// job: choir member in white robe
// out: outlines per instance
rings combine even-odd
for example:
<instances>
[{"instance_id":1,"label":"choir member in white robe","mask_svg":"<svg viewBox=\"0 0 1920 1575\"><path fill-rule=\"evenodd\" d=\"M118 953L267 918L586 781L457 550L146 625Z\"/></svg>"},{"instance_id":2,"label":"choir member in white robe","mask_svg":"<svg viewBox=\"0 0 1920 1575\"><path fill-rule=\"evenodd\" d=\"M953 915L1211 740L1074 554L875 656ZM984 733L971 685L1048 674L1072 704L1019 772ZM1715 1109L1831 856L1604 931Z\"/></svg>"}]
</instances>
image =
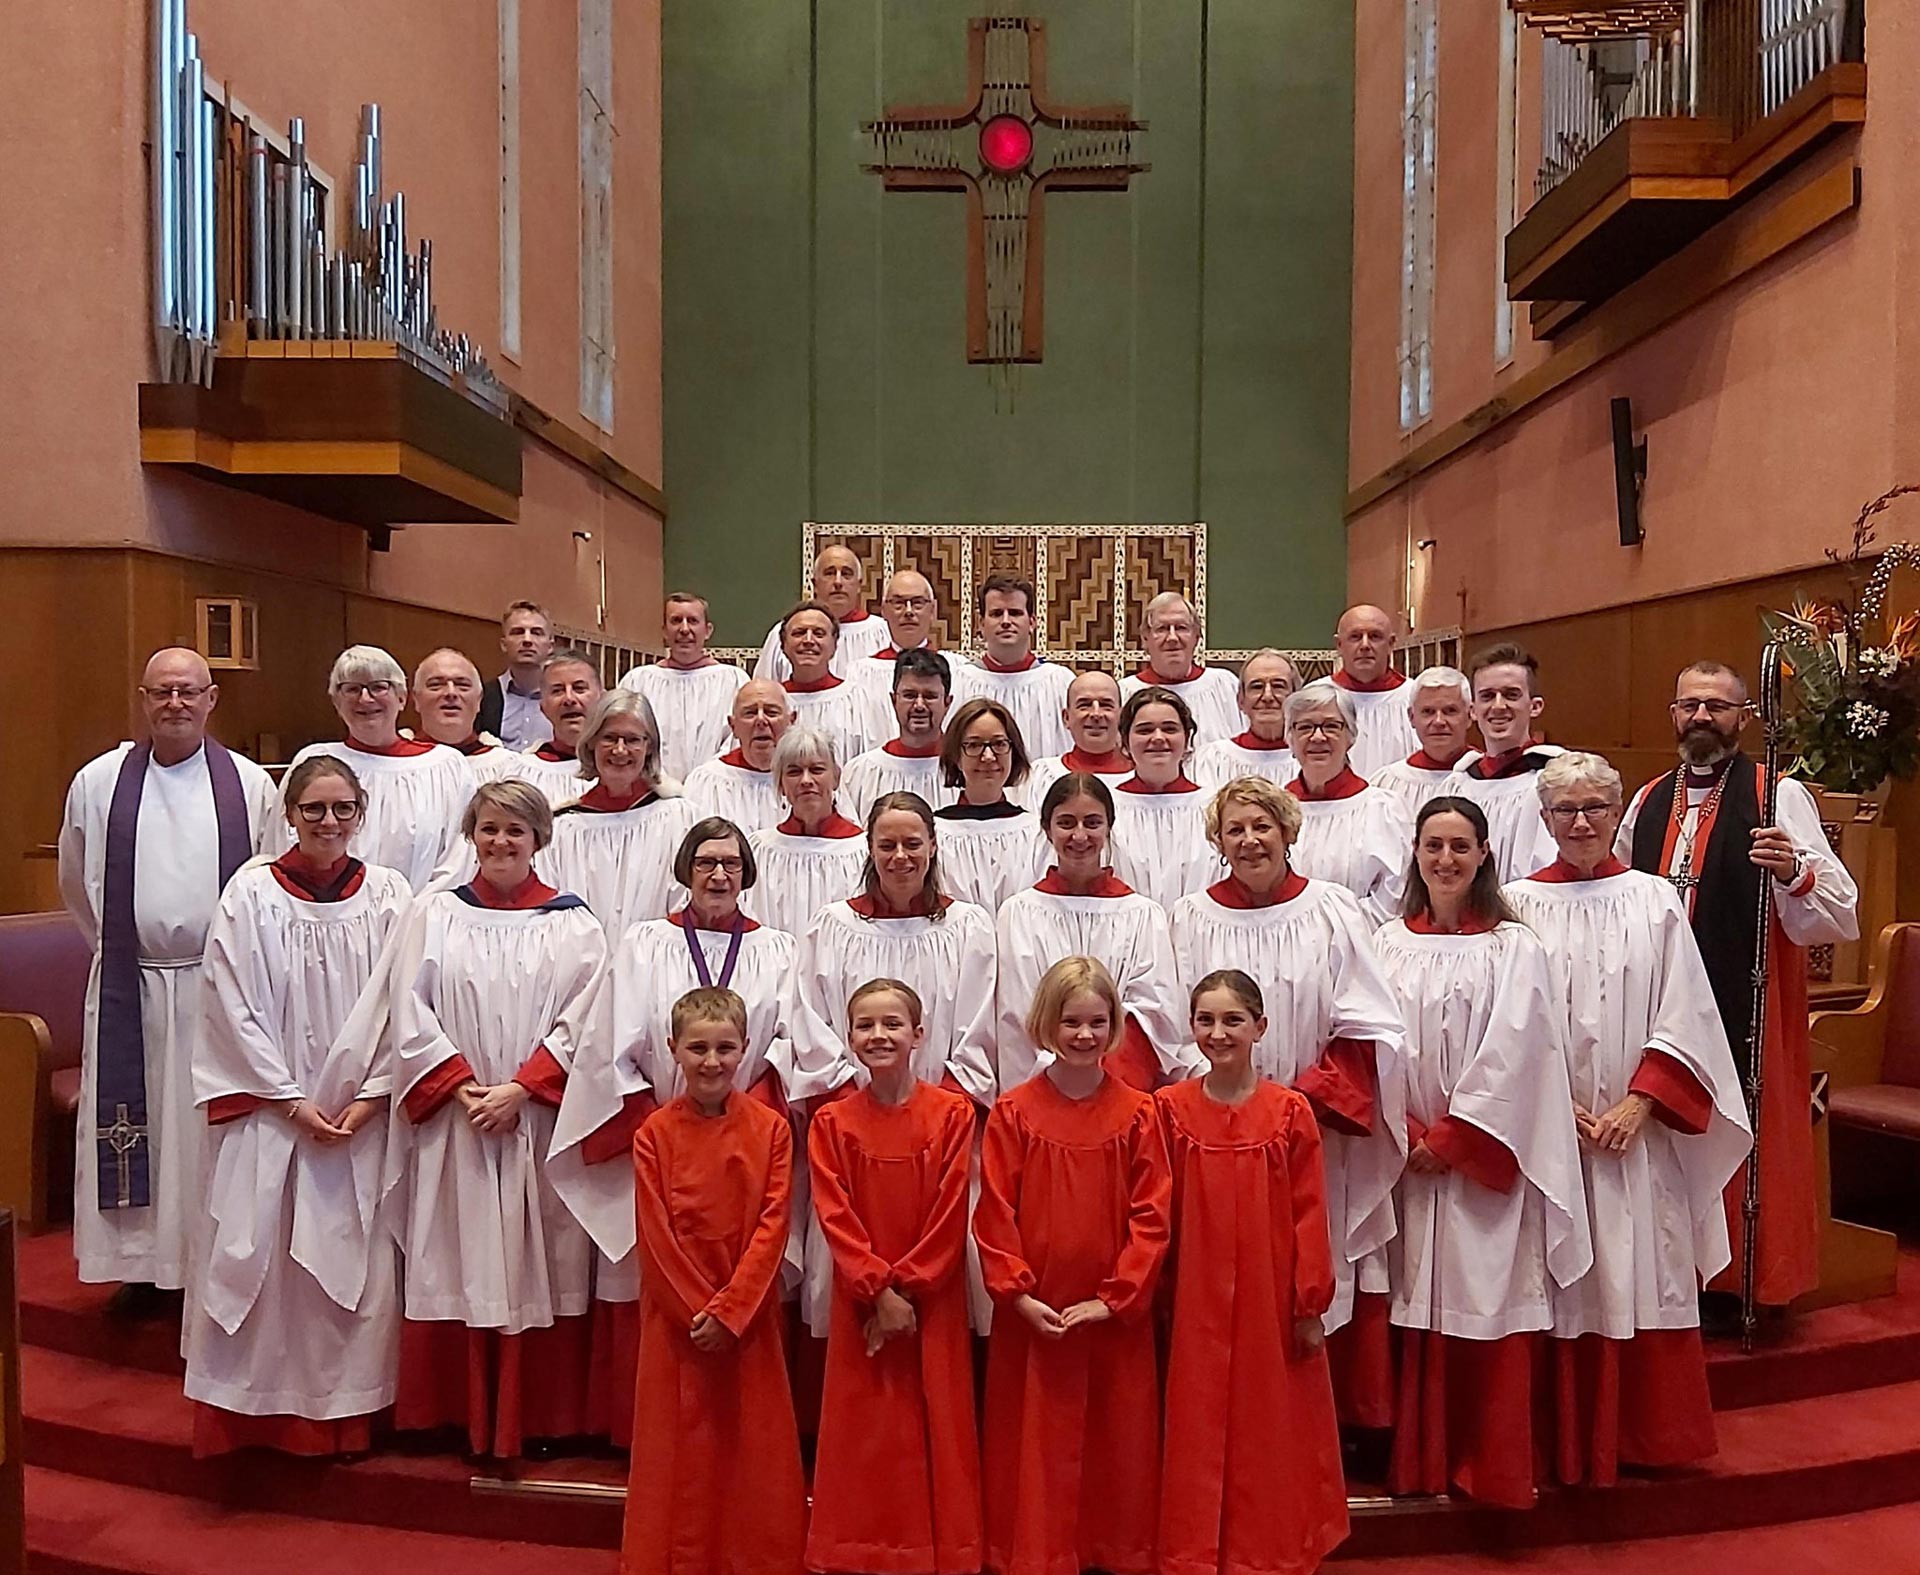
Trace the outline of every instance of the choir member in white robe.
<instances>
[{"instance_id":1,"label":"choir member in white robe","mask_svg":"<svg viewBox=\"0 0 1920 1575\"><path fill-rule=\"evenodd\" d=\"M1349 754L1355 726L1351 695L1327 681L1316 681L1287 698L1288 733L1301 773L1288 788L1302 808L1302 827L1293 854L1293 865L1310 878L1335 882L1353 892L1372 925L1380 925L1397 913L1411 851L1411 821L1396 800L1372 787L1352 770Z\"/></svg>"},{"instance_id":2,"label":"choir member in white robe","mask_svg":"<svg viewBox=\"0 0 1920 1575\"><path fill-rule=\"evenodd\" d=\"M957 788L959 797L934 812L943 893L996 914L1003 901L1037 880L1049 862L1038 816L1009 795L1029 770L1023 738L1012 713L997 701L977 698L964 702L951 717L941 745L943 784L950 797Z\"/></svg>"},{"instance_id":3,"label":"choir member in white robe","mask_svg":"<svg viewBox=\"0 0 1920 1575\"><path fill-rule=\"evenodd\" d=\"M1713 1454L1716 1439L1699 1328L1698 1286L1725 1268L1732 1257L1723 1194L1751 1147L1743 1093L1706 970L1677 892L1658 875L1630 869L1612 852L1623 800L1620 776L1600 755L1566 752L1547 765L1536 779L1559 856L1543 870L1506 888L1508 902L1546 947L1569 1069L1595 1257L1590 1273L1553 1297L1559 1394L1558 1473L1563 1481L1610 1485L1620 1465L1672 1467Z\"/></svg>"},{"instance_id":4,"label":"choir member in white robe","mask_svg":"<svg viewBox=\"0 0 1920 1575\"><path fill-rule=\"evenodd\" d=\"M741 911L741 895L755 884L757 869L744 830L717 816L693 824L674 855L674 879L690 894L685 908L634 924L611 946L609 963L595 986L588 1036L576 1056L555 1124L547 1176L599 1250L594 1283L594 1408L588 1431L630 1446L639 1325L632 1142L646 1116L686 1090L670 1049L673 1004L696 987L730 988L744 1000L748 1016L745 1049L734 1086L785 1114L783 1071L789 1060L786 1015L794 942L791 934L759 925ZM789 1252L790 1283L797 1283L806 1210L796 1208Z\"/></svg>"},{"instance_id":5,"label":"choir member in white robe","mask_svg":"<svg viewBox=\"0 0 1920 1575\"><path fill-rule=\"evenodd\" d=\"M729 748L729 720L736 693L749 679L745 670L716 658L706 650L713 631L705 598L679 591L666 597L662 624L668 648L664 661L635 666L620 679L618 687L646 696L662 729L662 757L665 773L682 781L698 766Z\"/></svg>"},{"instance_id":6,"label":"choir member in white robe","mask_svg":"<svg viewBox=\"0 0 1920 1575\"><path fill-rule=\"evenodd\" d=\"M1063 665L1037 657L1034 647L1037 630L1035 587L1024 577L997 572L983 580L976 599L977 620L985 647L980 657L959 667L954 674L955 704L974 698L992 699L1003 705L1015 720L1030 757L1058 757L1072 746L1063 718L1074 673Z\"/></svg>"},{"instance_id":7,"label":"choir member in white robe","mask_svg":"<svg viewBox=\"0 0 1920 1575\"><path fill-rule=\"evenodd\" d=\"M1502 882L1521 879L1552 862L1557 852L1540 813L1537 773L1562 749L1534 740L1534 724L1546 702L1537 692L1537 661L1520 645L1505 642L1476 653L1469 666L1474 718L1481 734L1483 750L1458 764L1446 792L1478 803L1487 818L1496 867Z\"/></svg>"},{"instance_id":8,"label":"choir member in white robe","mask_svg":"<svg viewBox=\"0 0 1920 1575\"><path fill-rule=\"evenodd\" d=\"M1224 872L1205 831L1206 796L1185 773L1196 726L1183 701L1169 690L1153 687L1135 691L1122 708L1121 744L1135 768L1134 774L1115 784L1114 871L1125 883L1169 910L1183 896L1203 890Z\"/></svg>"},{"instance_id":9,"label":"choir member in white robe","mask_svg":"<svg viewBox=\"0 0 1920 1575\"><path fill-rule=\"evenodd\" d=\"M1410 693L1405 676L1392 666L1395 623L1381 608L1363 604L1348 609L1336 625L1337 664L1330 681L1347 695L1354 709L1352 754L1356 773L1370 781L1374 772L1415 752L1419 743L1409 716Z\"/></svg>"},{"instance_id":10,"label":"choir member in white robe","mask_svg":"<svg viewBox=\"0 0 1920 1575\"><path fill-rule=\"evenodd\" d=\"M394 1254L377 1214L387 1136L391 1065L388 964L413 894L402 876L349 855L364 796L350 766L321 755L289 773L283 798L299 844L277 860L255 859L229 882L208 937L204 1029L194 1057L194 1094L210 1127L204 1212L199 1217L196 1280L184 1327L185 1393L195 1404L195 1455L263 1445L302 1455L363 1453L371 1447L371 1416L394 1400L399 1315Z\"/></svg>"},{"instance_id":11,"label":"choir member in white robe","mask_svg":"<svg viewBox=\"0 0 1920 1575\"><path fill-rule=\"evenodd\" d=\"M858 556L847 546L836 544L820 549L814 561L811 584L805 595L827 607L839 633L832 659L832 672L844 678L851 663L889 643L887 624L867 610L864 599L864 568ZM768 631L752 676L781 683L792 676L792 668L783 644L783 618Z\"/></svg>"},{"instance_id":12,"label":"choir member in white robe","mask_svg":"<svg viewBox=\"0 0 1920 1575\"><path fill-rule=\"evenodd\" d=\"M839 812L835 796L839 780L831 739L811 729L797 726L784 735L774 754L772 771L788 810L787 818L772 827L749 834L759 878L742 899L746 911L759 922L799 937L823 906L860 891L867 856L863 828Z\"/></svg>"},{"instance_id":13,"label":"choir member in white robe","mask_svg":"<svg viewBox=\"0 0 1920 1575\"><path fill-rule=\"evenodd\" d=\"M156 1310L150 1286L176 1291L187 1284L189 1231L199 1210L203 1124L192 1102L192 1066L202 1022L200 975L206 937L225 881L259 848L278 809L274 783L255 763L225 750L205 729L220 694L203 659L194 651L167 647L151 657L138 685L147 741L121 744L83 766L68 787L58 845L58 877L63 901L94 955L86 992L76 1136L74 1249L82 1282L124 1284L115 1300L128 1312Z\"/></svg>"},{"instance_id":14,"label":"choir member in white robe","mask_svg":"<svg viewBox=\"0 0 1920 1575\"><path fill-rule=\"evenodd\" d=\"M1179 592L1167 591L1154 597L1145 609L1143 639L1149 661L1120 684L1123 703L1146 687L1160 687L1180 697L1194 719L1198 743L1231 737L1241 730L1237 680L1231 669L1201 663L1196 659L1201 628L1191 603Z\"/></svg>"},{"instance_id":15,"label":"choir member in white robe","mask_svg":"<svg viewBox=\"0 0 1920 1575\"><path fill-rule=\"evenodd\" d=\"M1088 772L1103 777L1111 785L1131 775L1134 768L1120 746L1119 719L1122 701L1119 683L1109 673L1095 669L1075 674L1069 685L1062 721L1072 744L1063 754L1038 758L1017 797L1036 810L1054 781L1072 771Z\"/></svg>"},{"instance_id":16,"label":"choir member in white robe","mask_svg":"<svg viewBox=\"0 0 1920 1575\"><path fill-rule=\"evenodd\" d=\"M1394 1494L1458 1492L1506 1508L1527 1508L1534 1502L1537 1339L1552 1326L1551 1297L1587 1273L1594 1256L1562 1036L1563 1018L1542 945L1502 899L1485 818L1470 800L1442 797L1429 802L1416 824L1416 853L1402 918L1383 926L1374 939L1382 970L1395 989L1406 1021L1408 1160L1398 1188L1399 1230L1391 1245L1392 1322L1399 1331L1399 1405L1388 1480Z\"/></svg>"},{"instance_id":17,"label":"choir member in white robe","mask_svg":"<svg viewBox=\"0 0 1920 1575\"><path fill-rule=\"evenodd\" d=\"M1025 1026L1039 982L1053 962L1067 956L1091 956L1105 965L1119 992L1124 1016L1121 1037L1104 1064L1115 1077L1143 1091L1196 1074L1205 1064L1191 1038L1165 909L1118 878L1107 863L1115 802L1104 780L1090 773L1069 773L1050 788L1041 808L1052 864L1035 884L1005 900L996 915L998 1063L1001 1090L1011 1090L1051 1065L1053 1051L1035 1044Z\"/></svg>"},{"instance_id":18,"label":"choir member in white robe","mask_svg":"<svg viewBox=\"0 0 1920 1575\"><path fill-rule=\"evenodd\" d=\"M1444 794L1456 768L1474 757L1470 744L1472 688L1466 675L1452 666L1430 666L1409 681L1410 713L1420 747L1404 759L1384 766L1367 778L1371 785L1401 803L1410 825L1428 800Z\"/></svg>"},{"instance_id":19,"label":"choir member in white robe","mask_svg":"<svg viewBox=\"0 0 1920 1575\"><path fill-rule=\"evenodd\" d=\"M1378 967L1369 939L1371 927L1347 889L1300 875L1288 861L1300 829L1300 807L1292 795L1259 778L1244 778L1224 787L1208 807L1207 826L1229 868L1227 878L1175 905L1170 922L1181 987L1187 992L1216 968L1239 968L1260 984L1269 1026L1254 1048L1261 1074L1294 1088L1312 1102L1323 1133L1335 1295L1325 1319L1339 1415L1347 1424L1390 1426L1394 1403L1388 1341L1386 1247L1397 1230L1393 1196L1406 1148L1404 1030L1397 1001Z\"/></svg>"},{"instance_id":20,"label":"choir member in white robe","mask_svg":"<svg viewBox=\"0 0 1920 1575\"><path fill-rule=\"evenodd\" d=\"M1196 750L1189 774L1206 790L1214 791L1240 776L1260 776L1284 788L1298 773L1285 737L1284 701L1301 683L1294 664L1278 650L1264 648L1245 660L1239 676L1238 702L1245 726L1237 735L1203 742Z\"/></svg>"},{"instance_id":21,"label":"choir member in white robe","mask_svg":"<svg viewBox=\"0 0 1920 1575\"><path fill-rule=\"evenodd\" d=\"M623 935L629 925L664 916L678 894L671 875L676 851L699 812L662 772L653 713L643 694L617 689L599 697L588 716L578 746L583 775L594 783L578 800L555 811L552 843L535 862L550 884L583 898L610 938Z\"/></svg>"},{"instance_id":22,"label":"choir member in white robe","mask_svg":"<svg viewBox=\"0 0 1920 1575\"><path fill-rule=\"evenodd\" d=\"M898 657L911 650L932 654L937 610L931 582L920 572L906 568L893 574L884 590L881 606L889 637L888 642L867 656L848 664L845 677L864 694L868 708L894 722L893 699ZM884 738L873 739L878 745Z\"/></svg>"},{"instance_id":23,"label":"choir member in white robe","mask_svg":"<svg viewBox=\"0 0 1920 1575\"><path fill-rule=\"evenodd\" d=\"M396 724L407 693L406 675L390 654L375 646L352 646L339 654L329 678L329 695L348 732L344 741L311 744L294 755L293 766L324 753L351 764L366 791L367 810L356 837L356 857L402 873L415 891L421 891L444 861L459 853L461 817L477 782L472 766L459 751L437 743L401 737ZM283 822L272 828L264 851L279 853L293 845L291 832Z\"/></svg>"},{"instance_id":24,"label":"choir member in white robe","mask_svg":"<svg viewBox=\"0 0 1920 1575\"><path fill-rule=\"evenodd\" d=\"M786 814L771 768L775 747L793 720L784 690L773 681L753 679L738 687L726 723L734 741L733 748L696 766L684 779L685 795L701 814L725 817L749 832L778 823Z\"/></svg>"},{"instance_id":25,"label":"choir member in white robe","mask_svg":"<svg viewBox=\"0 0 1920 1575\"><path fill-rule=\"evenodd\" d=\"M1680 888L1737 1065L1745 1077L1753 1034L1751 977L1764 884L1770 921L1768 1013L1759 1033L1765 1072L1757 1147L1761 1181L1754 1295L1759 1305L1783 1308L1819 1282L1819 1218L1809 1097L1811 1083L1806 947L1857 938L1856 884L1825 838L1811 792L1792 777L1779 781L1775 825L1763 825L1763 767L1739 750L1740 734L1752 718L1740 675L1718 662L1695 662L1677 680L1671 718L1682 763L1636 793L1622 822L1616 852L1636 869L1663 875ZM1736 1259L1743 1258L1745 1229L1738 1186L1728 1193L1729 1229ZM1707 1287L1716 1296L1738 1289L1733 1274Z\"/></svg>"},{"instance_id":26,"label":"choir member in white robe","mask_svg":"<svg viewBox=\"0 0 1920 1575\"><path fill-rule=\"evenodd\" d=\"M946 783L941 756L942 739L951 698L951 669L946 657L930 650L914 649L901 653L893 663L892 689L886 701L896 732L887 741L854 757L843 771L839 797L851 818L864 824L873 803L888 793L913 792L936 808L951 802L956 794Z\"/></svg>"},{"instance_id":27,"label":"choir member in white robe","mask_svg":"<svg viewBox=\"0 0 1920 1575\"><path fill-rule=\"evenodd\" d=\"M846 1047L848 1001L857 987L873 978L898 978L923 998L925 1039L914 1055L916 1076L963 1092L985 1111L996 1097L994 1000L995 944L993 922L982 909L940 894L933 813L922 800L899 793L876 803L867 838L868 854L858 894L823 906L797 944L790 1020L793 1054L789 1091L797 1099L813 1098L866 1076ZM814 1334L825 1335L831 1258L816 1226L809 1234L802 1309ZM970 1270L970 1298L975 1329L984 1333L991 1314L975 1267Z\"/></svg>"},{"instance_id":28,"label":"choir member in white robe","mask_svg":"<svg viewBox=\"0 0 1920 1575\"><path fill-rule=\"evenodd\" d=\"M792 676L782 681L795 722L826 734L833 740L837 759L848 761L893 735L894 721L890 711L864 688L857 686L830 670L838 629L821 603L801 603L790 612L782 626L783 647Z\"/></svg>"},{"instance_id":29,"label":"choir member in white robe","mask_svg":"<svg viewBox=\"0 0 1920 1575\"><path fill-rule=\"evenodd\" d=\"M464 1426L471 1453L516 1457L525 1439L573 1437L586 1430L593 1244L546 1176L546 1158L594 980L606 958L605 933L582 899L547 886L533 871L533 857L551 833L552 809L532 784L506 779L477 789L462 824L476 854L478 874L463 887L437 885L414 904L394 966L395 1092L403 1107L390 1124L383 1209L405 1261L395 1426L406 1430Z\"/></svg>"},{"instance_id":30,"label":"choir member in white robe","mask_svg":"<svg viewBox=\"0 0 1920 1575\"><path fill-rule=\"evenodd\" d=\"M478 669L466 655L453 647L441 647L428 654L417 666L413 678L413 703L421 724L420 733L429 741L450 747L466 757L476 783L519 774L521 757L496 737L476 730L484 683Z\"/></svg>"},{"instance_id":31,"label":"choir member in white robe","mask_svg":"<svg viewBox=\"0 0 1920 1575\"><path fill-rule=\"evenodd\" d=\"M603 684L596 665L581 652L561 648L548 657L542 669L541 710L551 727L551 737L521 754L520 775L540 788L555 809L575 800L592 784L591 768L583 763L579 746L590 713L603 696Z\"/></svg>"}]
</instances>

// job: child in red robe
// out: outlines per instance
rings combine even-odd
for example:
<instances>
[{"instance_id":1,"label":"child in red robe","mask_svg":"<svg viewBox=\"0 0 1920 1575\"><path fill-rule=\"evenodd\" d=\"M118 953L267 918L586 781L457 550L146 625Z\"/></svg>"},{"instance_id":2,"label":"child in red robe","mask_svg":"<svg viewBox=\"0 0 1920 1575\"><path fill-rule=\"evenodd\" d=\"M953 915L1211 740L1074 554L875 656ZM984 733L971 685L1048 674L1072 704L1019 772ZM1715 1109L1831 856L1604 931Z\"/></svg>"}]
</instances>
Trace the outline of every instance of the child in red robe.
<instances>
[{"instance_id":1,"label":"child in red robe","mask_svg":"<svg viewBox=\"0 0 1920 1575\"><path fill-rule=\"evenodd\" d=\"M632 1456L620 1568L628 1575L725 1570L730 1575L798 1575L805 1537L805 1490L781 1336L778 1277L787 1239L793 1141L786 1119L732 1087L746 1035L746 1007L731 989L699 988L681 997L672 1012L670 1046L687 1091L651 1115L634 1139L641 1288L641 1326Z\"/></svg>"},{"instance_id":2,"label":"child in red robe","mask_svg":"<svg viewBox=\"0 0 1920 1575\"><path fill-rule=\"evenodd\" d=\"M1177 1248L1172 1269L1172 1326L1165 1403L1165 1455L1159 1542L1161 1575L1307 1575L1348 1533L1346 1490L1321 1321L1334 1296L1320 1133L1312 1107L1303 1095L1257 1075L1252 1051L1268 1029L1261 992L1249 975L1231 968L1207 974L1191 992L1193 1037L1212 1068L1204 1077L1171 1085L1155 1095L1170 1152Z\"/></svg>"},{"instance_id":3,"label":"child in red robe","mask_svg":"<svg viewBox=\"0 0 1920 1575\"><path fill-rule=\"evenodd\" d=\"M813 1205L835 1265L806 1563L811 1570L868 1572L872 1575L972 1575L982 1564L979 1468L965 1274L969 1167L974 1129L973 1105L966 1096L919 1080L912 1061L925 1033L919 994L897 979L875 979L854 990L848 1007L848 1046L872 1079L869 1086L819 1110L809 1130Z\"/></svg>"},{"instance_id":4,"label":"child in red robe","mask_svg":"<svg viewBox=\"0 0 1920 1575\"><path fill-rule=\"evenodd\" d=\"M1027 1018L1031 1040L1054 1053L1050 1067L1000 1099L987 1119L974 1233L995 1314L988 1361L983 1469L988 1567L1002 1575L1049 1575L1095 1567L1122 1575L1154 1572L1160 1469L1159 1384L1150 1303L1168 1243L1171 1186L1166 1152L1152 1098L1111 1077L1101 1062L1121 1037L1123 1018L1117 990L1105 968L1093 958L1071 957L1054 964L1040 982Z\"/></svg>"}]
</instances>

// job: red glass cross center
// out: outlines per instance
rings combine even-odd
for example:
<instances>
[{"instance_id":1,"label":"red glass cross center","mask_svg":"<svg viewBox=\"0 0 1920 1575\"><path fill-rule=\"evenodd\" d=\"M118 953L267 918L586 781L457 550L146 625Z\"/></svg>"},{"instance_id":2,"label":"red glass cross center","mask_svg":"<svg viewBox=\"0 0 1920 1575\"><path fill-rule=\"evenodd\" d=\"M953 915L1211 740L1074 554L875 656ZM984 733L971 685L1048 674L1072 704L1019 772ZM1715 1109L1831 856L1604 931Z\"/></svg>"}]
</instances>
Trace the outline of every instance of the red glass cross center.
<instances>
[{"instance_id":1,"label":"red glass cross center","mask_svg":"<svg viewBox=\"0 0 1920 1575\"><path fill-rule=\"evenodd\" d=\"M1031 124L1019 117L1008 113L992 117L981 126L979 137L979 149L982 162L990 170L999 175L1013 175L1026 167L1033 154L1034 136Z\"/></svg>"}]
</instances>

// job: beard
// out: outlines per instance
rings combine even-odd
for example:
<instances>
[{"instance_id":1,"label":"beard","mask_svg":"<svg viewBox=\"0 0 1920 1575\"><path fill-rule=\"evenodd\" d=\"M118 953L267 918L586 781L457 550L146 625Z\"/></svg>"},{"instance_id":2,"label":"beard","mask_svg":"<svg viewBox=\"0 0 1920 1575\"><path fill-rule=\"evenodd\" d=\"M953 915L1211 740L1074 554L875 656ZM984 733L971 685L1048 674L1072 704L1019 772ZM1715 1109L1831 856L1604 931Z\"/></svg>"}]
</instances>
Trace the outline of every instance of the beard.
<instances>
[{"instance_id":1,"label":"beard","mask_svg":"<svg viewBox=\"0 0 1920 1575\"><path fill-rule=\"evenodd\" d=\"M1694 723L1683 730L1678 739L1680 756L1690 766L1702 769L1716 765L1735 752L1737 741L1726 736L1707 723Z\"/></svg>"}]
</instances>

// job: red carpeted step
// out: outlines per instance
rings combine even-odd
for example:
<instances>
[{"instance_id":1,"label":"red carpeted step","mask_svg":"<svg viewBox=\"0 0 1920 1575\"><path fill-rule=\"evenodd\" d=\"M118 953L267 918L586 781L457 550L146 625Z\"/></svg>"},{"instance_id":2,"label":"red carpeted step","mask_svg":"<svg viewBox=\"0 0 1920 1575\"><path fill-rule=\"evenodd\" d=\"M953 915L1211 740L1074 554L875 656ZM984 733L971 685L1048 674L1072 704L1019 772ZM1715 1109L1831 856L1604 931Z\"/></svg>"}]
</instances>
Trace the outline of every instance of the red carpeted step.
<instances>
[{"instance_id":1,"label":"red carpeted step","mask_svg":"<svg viewBox=\"0 0 1920 1575\"><path fill-rule=\"evenodd\" d=\"M26 1475L27 1541L30 1566L37 1575L203 1575L210 1570L241 1572L296 1571L301 1575L375 1575L404 1570L410 1575L612 1575L617 1561L613 1552L344 1523L250 1509L228 1509L191 1498L29 1466Z\"/></svg>"},{"instance_id":2,"label":"red carpeted step","mask_svg":"<svg viewBox=\"0 0 1920 1575\"><path fill-rule=\"evenodd\" d=\"M77 1280L70 1232L17 1238L17 1265L22 1343L177 1377L182 1371L178 1319L162 1318L136 1322L111 1318L104 1311L117 1286L83 1284Z\"/></svg>"}]
</instances>

